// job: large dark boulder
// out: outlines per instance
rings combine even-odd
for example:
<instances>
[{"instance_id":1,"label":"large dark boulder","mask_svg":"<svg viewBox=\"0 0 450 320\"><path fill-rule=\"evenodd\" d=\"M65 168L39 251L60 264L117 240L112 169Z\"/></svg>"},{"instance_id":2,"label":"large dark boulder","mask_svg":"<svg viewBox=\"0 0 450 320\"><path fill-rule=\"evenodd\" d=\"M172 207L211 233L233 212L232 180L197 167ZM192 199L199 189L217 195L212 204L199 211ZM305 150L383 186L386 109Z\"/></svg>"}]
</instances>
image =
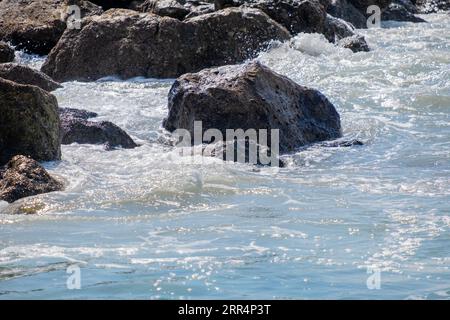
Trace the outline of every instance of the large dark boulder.
<instances>
[{"instance_id":1,"label":"large dark boulder","mask_svg":"<svg viewBox=\"0 0 450 320\"><path fill-rule=\"evenodd\" d=\"M258 51L264 49L271 40L287 40L290 36L288 31L259 10L247 8L230 8L181 21L167 17L121 9L112 9L102 15L84 19L81 30L71 29L66 31L57 45L49 55L41 70L58 81L77 80L86 81L95 80L105 76L116 75L122 78L139 76L165 78L172 78L188 72L195 72L207 67L241 62L256 55Z\"/></svg>"},{"instance_id":2,"label":"large dark boulder","mask_svg":"<svg viewBox=\"0 0 450 320\"><path fill-rule=\"evenodd\" d=\"M194 121L202 121L203 131L214 128L220 130L225 138L227 129L268 129L279 129L280 142L279 149L281 153L292 151L302 146L312 143L341 137L341 128L339 115L334 107L323 94L316 90L299 85L287 78L274 72L257 62L251 62L246 64L225 66L217 68L206 69L196 73L185 74L176 80L170 91L168 101L169 114L163 121L164 128L171 132L180 129L186 129L194 136Z\"/></svg>"},{"instance_id":3,"label":"large dark boulder","mask_svg":"<svg viewBox=\"0 0 450 320\"><path fill-rule=\"evenodd\" d=\"M3 168L0 168L0 200L9 202L10 203L22 198L50 192L59 191L63 189L63 183L60 181L54 178L38 163L32 159L21 155L17 155L10 160Z\"/></svg>"},{"instance_id":4,"label":"large dark boulder","mask_svg":"<svg viewBox=\"0 0 450 320\"><path fill-rule=\"evenodd\" d=\"M29 156L38 161L44 161L59 160L61 156L60 141L60 125L57 100L54 96L38 87L31 85L24 85L0 78L0 165L4 164L12 157L19 154Z\"/></svg>"},{"instance_id":5,"label":"large dark boulder","mask_svg":"<svg viewBox=\"0 0 450 320\"><path fill-rule=\"evenodd\" d=\"M62 87L60 84L54 81L48 76L41 72L33 69L26 66L13 63L5 63L0 65L0 78L2 78L13 81L17 83L24 84L34 85L39 87L46 91L52 91Z\"/></svg>"},{"instance_id":6,"label":"large dark boulder","mask_svg":"<svg viewBox=\"0 0 450 320\"><path fill-rule=\"evenodd\" d=\"M14 60L15 56L14 49L12 48L6 43L2 41L0 41L0 63L4 63L11 62Z\"/></svg>"},{"instance_id":7,"label":"large dark boulder","mask_svg":"<svg viewBox=\"0 0 450 320\"><path fill-rule=\"evenodd\" d=\"M98 115L97 114L86 110L70 109L61 108L59 111L61 121L62 133L62 144L70 144L74 143L85 144L104 144L108 150L118 147L130 149L138 146L126 132L112 123L107 121L94 122L87 119L95 117Z\"/></svg>"},{"instance_id":8,"label":"large dark boulder","mask_svg":"<svg viewBox=\"0 0 450 320\"><path fill-rule=\"evenodd\" d=\"M77 5L80 7L82 16L102 13L101 8L87 1L78 0L3 0L0 3L0 38L9 41L19 49L38 54L47 54L56 44L66 28L66 21L68 14L68 6L73 5Z\"/></svg>"}]
</instances>

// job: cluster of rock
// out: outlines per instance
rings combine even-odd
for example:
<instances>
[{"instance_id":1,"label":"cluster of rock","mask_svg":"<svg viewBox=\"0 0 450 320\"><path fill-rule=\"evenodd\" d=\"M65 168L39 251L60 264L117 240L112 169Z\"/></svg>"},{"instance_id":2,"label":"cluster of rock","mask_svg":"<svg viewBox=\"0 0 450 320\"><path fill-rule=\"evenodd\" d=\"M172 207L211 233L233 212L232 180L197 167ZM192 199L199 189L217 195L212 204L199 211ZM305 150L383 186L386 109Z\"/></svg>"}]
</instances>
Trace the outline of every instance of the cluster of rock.
<instances>
[{"instance_id":1,"label":"cluster of rock","mask_svg":"<svg viewBox=\"0 0 450 320\"><path fill-rule=\"evenodd\" d=\"M340 118L335 108L323 94L316 90L301 86L255 61L243 62L252 58L275 41L284 41L301 32L322 34L331 42L356 52L369 50L368 44L354 29L366 27L368 5L378 5L383 11L384 19L421 22L414 14L440 9L448 10L447 1L433 0L222 0L209 1L187 0L120 0L116 1L96 0L0 0L0 103L0 200L12 202L20 198L63 189L63 183L49 175L37 161L61 160L61 145L74 143L103 144L109 150L117 147L132 148L138 146L122 129L107 121L91 121L97 114L83 110L59 108L56 98L50 92L62 86L58 82L74 80L89 81L112 75L127 78L138 76L165 78L178 78L171 88L168 99L169 112L162 125L170 132L180 129L193 130L195 121L202 121L203 129L215 128L225 135L226 129L279 129L279 150L283 154L313 143L341 138ZM40 72L14 63L14 48L48 56ZM69 26L72 5L80 9L81 19L76 27ZM360 145L360 142L343 142L328 144L332 146Z\"/></svg>"},{"instance_id":2,"label":"cluster of rock","mask_svg":"<svg viewBox=\"0 0 450 320\"><path fill-rule=\"evenodd\" d=\"M86 119L97 115L80 110L70 109L59 109L56 97L49 92L57 89L62 86L43 73L25 66L9 62L0 64L0 200L12 202L21 198L48 192L62 190L63 186L62 182L50 176L46 171L37 161L53 161L61 159L61 144L79 143L104 144L108 150L116 147L133 148L137 146L131 138L122 130L110 122L91 122Z\"/></svg>"}]
</instances>

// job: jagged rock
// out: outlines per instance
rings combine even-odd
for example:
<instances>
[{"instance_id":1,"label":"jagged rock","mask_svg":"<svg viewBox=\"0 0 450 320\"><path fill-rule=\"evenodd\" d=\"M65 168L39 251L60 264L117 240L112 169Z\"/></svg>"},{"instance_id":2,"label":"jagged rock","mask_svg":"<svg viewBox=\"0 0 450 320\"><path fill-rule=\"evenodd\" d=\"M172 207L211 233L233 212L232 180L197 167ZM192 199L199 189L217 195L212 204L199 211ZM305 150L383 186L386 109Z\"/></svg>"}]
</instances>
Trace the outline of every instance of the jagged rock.
<instances>
[{"instance_id":1,"label":"jagged rock","mask_svg":"<svg viewBox=\"0 0 450 320\"><path fill-rule=\"evenodd\" d=\"M14 156L19 154L29 156L38 161L44 161L59 160L61 156L60 141L60 125L57 100L54 96L38 87L31 85L24 85L0 78L0 165L4 164Z\"/></svg>"},{"instance_id":2,"label":"jagged rock","mask_svg":"<svg viewBox=\"0 0 450 320\"><path fill-rule=\"evenodd\" d=\"M13 63L5 63L0 65L0 78L2 78L13 81L20 84L30 85L34 85L39 87L46 91L52 91L62 87L60 84L54 81L47 75L39 71L30 68L26 66Z\"/></svg>"},{"instance_id":3,"label":"jagged rock","mask_svg":"<svg viewBox=\"0 0 450 320\"><path fill-rule=\"evenodd\" d=\"M14 49L12 48L6 43L2 41L0 41L0 63L4 63L11 62L14 60L15 56Z\"/></svg>"},{"instance_id":4,"label":"jagged rock","mask_svg":"<svg viewBox=\"0 0 450 320\"><path fill-rule=\"evenodd\" d=\"M100 16L90 17L83 20L81 30L71 29L66 31L57 45L49 55L41 70L58 81L77 80L86 81L95 80L105 76L116 75L122 78L140 76L166 78L176 77L184 73L197 71L207 67L241 62L256 55L258 51L264 49L271 40L287 40L290 36L288 31L259 10L248 8L230 8L181 21L167 17L121 9L112 9Z\"/></svg>"},{"instance_id":5,"label":"jagged rock","mask_svg":"<svg viewBox=\"0 0 450 320\"><path fill-rule=\"evenodd\" d=\"M299 85L289 79L274 72L257 62L251 62L243 65L232 65L202 70L197 73L186 74L177 79L170 90L168 103L169 113L163 122L163 127L172 132L179 128L189 130L193 138L194 121L202 121L203 131L213 128L220 130L225 138L227 129L268 129L279 129L280 142L279 149L281 153L285 153L307 144L341 137L340 117L335 108L322 93L316 90Z\"/></svg>"},{"instance_id":6,"label":"jagged rock","mask_svg":"<svg viewBox=\"0 0 450 320\"><path fill-rule=\"evenodd\" d=\"M38 163L33 159L20 155L16 155L2 168L0 168L0 200L6 201L10 203L22 198L50 192L59 191L63 189L63 183L60 181L54 178Z\"/></svg>"},{"instance_id":7,"label":"jagged rock","mask_svg":"<svg viewBox=\"0 0 450 320\"><path fill-rule=\"evenodd\" d=\"M85 16L102 13L101 8L87 1L79 0L9 0L2 0L0 3L0 38L11 42L19 51L23 49L30 52L38 54L47 54L56 44L66 28L66 21L68 14L68 5L78 5L81 9L81 15Z\"/></svg>"}]
</instances>

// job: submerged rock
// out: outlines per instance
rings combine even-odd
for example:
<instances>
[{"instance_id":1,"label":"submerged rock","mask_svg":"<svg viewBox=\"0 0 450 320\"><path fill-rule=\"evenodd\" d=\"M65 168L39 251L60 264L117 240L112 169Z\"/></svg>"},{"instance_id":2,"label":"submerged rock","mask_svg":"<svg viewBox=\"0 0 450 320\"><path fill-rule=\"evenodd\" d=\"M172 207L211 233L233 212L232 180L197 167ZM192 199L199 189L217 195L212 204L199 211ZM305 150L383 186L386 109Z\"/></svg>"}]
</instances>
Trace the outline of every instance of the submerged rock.
<instances>
[{"instance_id":1,"label":"submerged rock","mask_svg":"<svg viewBox=\"0 0 450 320\"><path fill-rule=\"evenodd\" d=\"M80 109L68 108L59 108L59 114L61 119L76 118L87 120L88 119L97 117L98 115L97 113L85 110Z\"/></svg>"},{"instance_id":2,"label":"submerged rock","mask_svg":"<svg viewBox=\"0 0 450 320\"><path fill-rule=\"evenodd\" d=\"M271 40L287 40L290 36L288 31L259 10L247 8L230 8L181 21L167 17L121 9L112 9L100 16L90 17L83 20L81 30L71 29L66 31L57 45L49 55L42 68L45 73L58 81L77 80L86 81L95 80L105 76L114 75L124 78L139 76L165 78L176 77L187 72L195 72L207 67L241 62L256 55L258 51L264 49Z\"/></svg>"},{"instance_id":3,"label":"submerged rock","mask_svg":"<svg viewBox=\"0 0 450 320\"><path fill-rule=\"evenodd\" d=\"M356 53L357 52L366 52L370 51L370 49L365 40L364 37L357 35L349 37L345 38L344 38L338 41L337 44L342 47L345 48L349 49Z\"/></svg>"},{"instance_id":4,"label":"submerged rock","mask_svg":"<svg viewBox=\"0 0 450 320\"><path fill-rule=\"evenodd\" d=\"M0 200L6 201L10 203L22 198L50 192L59 191L63 189L63 183L49 175L47 171L33 159L20 155L16 155L2 168L0 168Z\"/></svg>"},{"instance_id":5,"label":"submerged rock","mask_svg":"<svg viewBox=\"0 0 450 320\"><path fill-rule=\"evenodd\" d=\"M56 44L66 28L66 20L68 16L68 6L73 5L78 5L81 9L82 16L86 16L94 14L99 14L102 12L101 8L87 1L81 0L60 0L56 1L52 0L23 0L19 1L15 0L2 0L0 3L0 38L9 41L19 49L38 54L47 54Z\"/></svg>"},{"instance_id":6,"label":"submerged rock","mask_svg":"<svg viewBox=\"0 0 450 320\"><path fill-rule=\"evenodd\" d=\"M335 108L322 93L316 90L299 85L289 79L274 72L257 62L252 62L247 64L225 66L217 68L206 69L196 73L186 74L177 79L170 90L168 103L169 113L163 122L163 127L172 132L179 128L188 130L193 137L194 121L202 121L203 132L211 128L218 129L225 138L227 129L268 129L279 129L280 144L279 149L281 153L285 153L307 144L341 137L340 117Z\"/></svg>"},{"instance_id":7,"label":"submerged rock","mask_svg":"<svg viewBox=\"0 0 450 320\"><path fill-rule=\"evenodd\" d=\"M33 85L37 86L46 91L52 91L62 87L60 84L54 81L47 75L39 71L33 69L26 66L13 63L5 63L0 65L0 78L2 78L13 81L17 83L28 85Z\"/></svg>"},{"instance_id":8,"label":"submerged rock","mask_svg":"<svg viewBox=\"0 0 450 320\"><path fill-rule=\"evenodd\" d=\"M30 85L24 85L0 78L0 166L8 161L14 156L19 154L29 156L38 161L44 161L59 160L61 156L60 141L60 123L58 113L58 106L56 98L49 93L36 86Z\"/></svg>"},{"instance_id":9,"label":"submerged rock","mask_svg":"<svg viewBox=\"0 0 450 320\"><path fill-rule=\"evenodd\" d=\"M70 144L74 143L85 144L104 144L108 150L118 147L126 148L130 149L138 146L126 132L110 122L106 121L96 122L88 121L89 118L97 117L97 113L76 109L64 109L60 108L59 112L61 120L62 134L62 144Z\"/></svg>"},{"instance_id":10,"label":"submerged rock","mask_svg":"<svg viewBox=\"0 0 450 320\"><path fill-rule=\"evenodd\" d=\"M11 62L14 60L15 56L14 49L12 48L6 43L2 41L0 41L0 63L4 63Z\"/></svg>"}]
</instances>

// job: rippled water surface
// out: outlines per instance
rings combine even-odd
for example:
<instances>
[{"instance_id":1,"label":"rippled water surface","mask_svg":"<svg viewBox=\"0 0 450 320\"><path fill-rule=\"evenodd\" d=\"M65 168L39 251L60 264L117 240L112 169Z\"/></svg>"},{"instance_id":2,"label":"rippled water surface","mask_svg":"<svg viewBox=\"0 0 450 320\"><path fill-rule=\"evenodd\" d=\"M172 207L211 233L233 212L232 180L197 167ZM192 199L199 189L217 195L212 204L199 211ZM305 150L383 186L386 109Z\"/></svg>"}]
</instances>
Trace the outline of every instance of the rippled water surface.
<instances>
[{"instance_id":1,"label":"rippled water surface","mask_svg":"<svg viewBox=\"0 0 450 320\"><path fill-rule=\"evenodd\" d=\"M319 35L302 35L263 54L258 58L275 70L302 84L319 89L335 104L341 116L345 137L363 140L364 146L345 148L313 147L287 158L289 166L278 171L268 168L261 169L210 159L201 165L195 165L171 148L158 142L161 133L161 122L167 111L167 96L172 80L133 79L129 81L106 79L93 83L67 83L55 93L61 107L83 108L99 113L99 120L110 120L122 127L142 146L133 150L105 151L102 146L79 145L63 146L63 161L44 164L50 172L66 180L67 190L21 200L11 205L0 203L0 211L7 213L27 212L36 214L20 215L0 214L0 299L23 298L299 298L411 298L450 299L450 16L441 14L424 16L428 24L395 23L383 29L363 31L373 51L355 54L328 44ZM76 264L81 268L81 290L67 290L67 267ZM368 290L368 268L380 272L381 286L379 290ZM38 66L43 60L21 56L22 61Z\"/></svg>"}]
</instances>

